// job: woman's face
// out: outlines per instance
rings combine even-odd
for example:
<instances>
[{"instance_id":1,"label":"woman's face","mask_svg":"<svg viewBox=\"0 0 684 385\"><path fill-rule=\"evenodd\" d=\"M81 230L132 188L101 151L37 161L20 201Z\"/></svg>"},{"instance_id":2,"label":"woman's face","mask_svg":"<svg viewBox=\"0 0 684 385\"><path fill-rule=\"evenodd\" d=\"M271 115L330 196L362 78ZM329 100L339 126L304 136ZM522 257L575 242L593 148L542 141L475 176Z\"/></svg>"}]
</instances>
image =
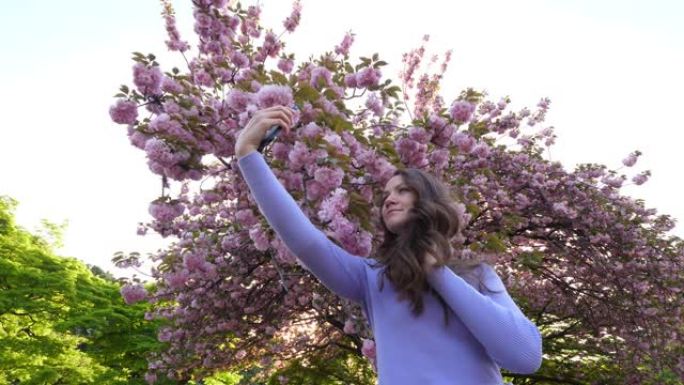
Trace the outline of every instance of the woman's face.
<instances>
[{"instance_id":1,"label":"woman's face","mask_svg":"<svg viewBox=\"0 0 684 385\"><path fill-rule=\"evenodd\" d=\"M414 205L417 197L411 188L404 184L402 175L396 175L389 180L386 185L383 194L384 201L381 210L382 216L386 226L392 233L397 233L401 226L407 220L410 210Z\"/></svg>"}]
</instances>

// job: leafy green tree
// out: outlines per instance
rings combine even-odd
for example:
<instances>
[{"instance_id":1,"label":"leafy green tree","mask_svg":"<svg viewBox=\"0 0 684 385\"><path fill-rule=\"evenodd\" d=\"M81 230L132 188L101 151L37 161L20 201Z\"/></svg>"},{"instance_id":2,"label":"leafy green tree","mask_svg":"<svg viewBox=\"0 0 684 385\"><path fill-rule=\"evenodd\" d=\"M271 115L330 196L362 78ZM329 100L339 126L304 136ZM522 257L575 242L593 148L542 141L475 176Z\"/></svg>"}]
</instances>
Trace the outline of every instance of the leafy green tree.
<instances>
[{"instance_id":1,"label":"leafy green tree","mask_svg":"<svg viewBox=\"0 0 684 385\"><path fill-rule=\"evenodd\" d=\"M126 306L119 293L120 284L99 268L87 266L78 260L56 256L53 247L59 244L63 227L44 221L44 227L48 236L32 234L15 224L13 212L18 202L8 197L0 197L0 326L0 384L86 384L95 383L118 384L143 384L147 368L146 353L160 348L161 343L156 340L157 324L144 319L147 303Z\"/></svg>"}]
</instances>

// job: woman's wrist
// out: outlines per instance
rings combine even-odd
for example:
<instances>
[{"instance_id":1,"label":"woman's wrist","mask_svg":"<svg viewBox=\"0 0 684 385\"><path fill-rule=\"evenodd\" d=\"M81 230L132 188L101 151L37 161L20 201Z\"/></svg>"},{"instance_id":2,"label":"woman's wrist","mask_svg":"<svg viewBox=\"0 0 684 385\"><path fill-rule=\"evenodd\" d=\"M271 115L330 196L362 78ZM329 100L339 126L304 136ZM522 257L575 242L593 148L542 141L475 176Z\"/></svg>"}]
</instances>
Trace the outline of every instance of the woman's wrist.
<instances>
[{"instance_id":1,"label":"woman's wrist","mask_svg":"<svg viewBox=\"0 0 684 385\"><path fill-rule=\"evenodd\" d=\"M239 148L237 148L235 152L238 159L239 159L251 153L252 152L257 150L257 148L255 147L247 146L243 146Z\"/></svg>"}]
</instances>

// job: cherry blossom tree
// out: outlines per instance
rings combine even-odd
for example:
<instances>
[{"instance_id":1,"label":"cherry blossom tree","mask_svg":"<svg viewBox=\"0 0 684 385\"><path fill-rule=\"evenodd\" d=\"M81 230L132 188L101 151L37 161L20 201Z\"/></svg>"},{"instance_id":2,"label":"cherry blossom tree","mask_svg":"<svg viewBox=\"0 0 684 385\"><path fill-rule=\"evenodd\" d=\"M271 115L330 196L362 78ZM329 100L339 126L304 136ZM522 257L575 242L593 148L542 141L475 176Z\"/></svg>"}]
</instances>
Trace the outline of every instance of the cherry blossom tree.
<instances>
[{"instance_id":1,"label":"cherry blossom tree","mask_svg":"<svg viewBox=\"0 0 684 385\"><path fill-rule=\"evenodd\" d=\"M445 101L438 92L452 53L426 60L427 35L420 47L403 55L404 66L395 83L383 71L384 63L377 53L356 59L349 55L355 36L348 32L331 51L301 62L285 50L284 36L295 31L303 8L296 1L280 32L261 27L259 6L244 7L224 0L193 0L197 44L193 47L179 35L171 3L163 1L169 49L184 57L188 67L164 70L153 55L134 54L133 87L123 86L109 112L113 121L126 126L131 144L146 152L149 169L162 178L163 194L150 205L152 220L139 228L140 235L152 230L174 241L169 247L151 257L156 290L150 293L133 283L121 291L127 302L149 300L155 307L146 317L168 321L157 337L169 347L149 363L148 381L164 376L183 381L251 363L260 367L264 376L276 373L293 360L334 356L342 350L374 360L373 335L357 307L331 294L303 268L262 217L238 169L234 149L237 134L257 109L278 105L298 106L297 129L281 134L264 155L276 175L314 224L348 252L370 258L381 239L378 204L383 186L396 168L411 167L429 170L450 185L461 202L467 227L453 245L463 259L478 255L494 265L518 303L543 332L545 359L542 369L534 375L509 375L515 383L674 383L684 375L682 315L684 242L669 234L675 220L620 192L626 183L644 184L650 171L627 173L598 164L581 164L572 171L544 156L556 138L553 127L544 123L550 101L544 97L534 108L511 109L510 99L492 100L478 90L466 89L453 101ZM624 170L631 170L641 153L635 150L623 160ZM136 256L117 256L120 265L140 264ZM424 71L425 63L440 61L437 72Z\"/></svg>"}]
</instances>

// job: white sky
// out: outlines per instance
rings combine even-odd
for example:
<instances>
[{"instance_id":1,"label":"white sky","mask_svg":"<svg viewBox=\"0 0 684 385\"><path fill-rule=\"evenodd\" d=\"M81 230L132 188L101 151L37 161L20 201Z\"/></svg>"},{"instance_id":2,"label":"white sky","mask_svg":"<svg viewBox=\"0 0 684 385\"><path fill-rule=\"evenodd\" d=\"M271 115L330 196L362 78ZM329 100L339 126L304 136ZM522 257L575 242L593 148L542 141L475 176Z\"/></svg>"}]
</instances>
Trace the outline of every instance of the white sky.
<instances>
[{"instance_id":1,"label":"white sky","mask_svg":"<svg viewBox=\"0 0 684 385\"><path fill-rule=\"evenodd\" d=\"M646 200L647 205L681 220L684 216L684 205L681 201L681 167L684 163L682 109L684 81L684 2L673 0L612 1L509 0L451 1L424 0L420 2L304 0L302 23L294 35L286 36L287 49L301 60L334 48L348 29L357 34L352 56L368 56L377 51L390 65L384 74L396 80L402 53L418 46L423 35L431 34L430 53L441 53L451 48L455 51L442 90L448 101L466 86L487 90L492 100L509 94L515 107L534 106L541 97L551 97L552 106L546 122L555 126L558 137L551 156L571 169L576 163L595 162L618 168L626 154L638 149L645 153L628 176L649 168L654 175L645 186L624 188L623 192ZM136 236L136 223L148 220L147 203L160 195L160 180L147 169L144 153L129 144L124 127L111 122L107 112L120 83L131 84L131 51L157 54L165 70L181 63L180 58L166 53L164 27L157 0L26 1L3 4L0 14L0 88L0 193L18 199L17 222L32 231L43 217L54 222L69 221L64 247L58 252L124 275L109 263L114 251L152 252L165 244L161 238ZM262 0L264 23L279 32L292 3L284 0ZM193 44L191 0L174 0L183 37ZM684 236L681 224L673 234Z\"/></svg>"}]
</instances>

